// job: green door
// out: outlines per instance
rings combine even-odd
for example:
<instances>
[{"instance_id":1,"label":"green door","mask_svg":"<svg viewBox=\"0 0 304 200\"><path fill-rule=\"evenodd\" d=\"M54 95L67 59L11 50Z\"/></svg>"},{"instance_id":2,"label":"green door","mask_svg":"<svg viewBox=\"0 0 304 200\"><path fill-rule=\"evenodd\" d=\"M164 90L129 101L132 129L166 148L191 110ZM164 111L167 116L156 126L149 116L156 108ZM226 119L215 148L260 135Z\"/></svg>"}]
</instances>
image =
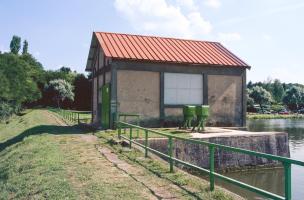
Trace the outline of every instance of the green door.
<instances>
[{"instance_id":1,"label":"green door","mask_svg":"<svg viewBox=\"0 0 304 200\"><path fill-rule=\"evenodd\" d=\"M108 129L110 124L110 84L104 84L106 85L102 86L102 100L101 117L101 124L103 129Z\"/></svg>"}]
</instances>

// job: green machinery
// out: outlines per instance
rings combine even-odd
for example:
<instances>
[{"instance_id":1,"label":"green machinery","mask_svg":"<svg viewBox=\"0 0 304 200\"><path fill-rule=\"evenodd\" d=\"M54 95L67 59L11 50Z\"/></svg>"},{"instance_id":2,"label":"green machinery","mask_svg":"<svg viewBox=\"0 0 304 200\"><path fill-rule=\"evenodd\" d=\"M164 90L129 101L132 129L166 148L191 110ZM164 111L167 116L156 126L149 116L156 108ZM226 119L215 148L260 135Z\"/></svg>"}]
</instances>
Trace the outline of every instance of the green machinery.
<instances>
[{"instance_id":1,"label":"green machinery","mask_svg":"<svg viewBox=\"0 0 304 200\"><path fill-rule=\"evenodd\" d=\"M196 110L197 122L197 129L198 131L202 130L203 131L205 127L206 121L209 116L209 106L205 105L201 105L203 106L196 106ZM195 128L196 127L192 128L195 129Z\"/></svg>"},{"instance_id":2,"label":"green machinery","mask_svg":"<svg viewBox=\"0 0 304 200\"><path fill-rule=\"evenodd\" d=\"M204 130L206 121L209 116L209 106L205 105L193 106L189 105L185 105L183 108L184 119L183 128L187 129L191 127L192 127L192 122L195 121L196 121L197 129L198 131L203 130ZM194 131L196 126L194 124L192 130Z\"/></svg>"},{"instance_id":3,"label":"green machinery","mask_svg":"<svg viewBox=\"0 0 304 200\"><path fill-rule=\"evenodd\" d=\"M187 128L186 129L191 127L192 122L195 118L195 106L187 105L186 104L183 108L184 121L183 128Z\"/></svg>"}]
</instances>

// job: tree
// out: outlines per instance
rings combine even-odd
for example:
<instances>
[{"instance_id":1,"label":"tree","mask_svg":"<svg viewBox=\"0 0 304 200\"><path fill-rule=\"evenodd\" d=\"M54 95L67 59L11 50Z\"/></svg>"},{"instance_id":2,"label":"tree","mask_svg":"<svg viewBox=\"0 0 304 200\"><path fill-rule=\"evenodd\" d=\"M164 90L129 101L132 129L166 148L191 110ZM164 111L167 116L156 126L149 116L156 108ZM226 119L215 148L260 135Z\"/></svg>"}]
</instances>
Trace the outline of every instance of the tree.
<instances>
[{"instance_id":1,"label":"tree","mask_svg":"<svg viewBox=\"0 0 304 200\"><path fill-rule=\"evenodd\" d=\"M48 85L46 85L46 90L47 90L52 93L53 99L54 100L56 101L58 108L60 108L60 102L64 101L66 99L74 100L73 86L71 84L64 80L60 79L57 79L50 81Z\"/></svg>"},{"instance_id":2,"label":"tree","mask_svg":"<svg viewBox=\"0 0 304 200\"><path fill-rule=\"evenodd\" d=\"M291 110L298 110L300 106L303 106L304 102L304 92L303 88L296 86L292 86L291 88L287 90L283 98L283 103L287 105Z\"/></svg>"},{"instance_id":3,"label":"tree","mask_svg":"<svg viewBox=\"0 0 304 200\"><path fill-rule=\"evenodd\" d=\"M24 40L23 44L22 55L24 55L28 54L28 44L27 40Z\"/></svg>"},{"instance_id":4,"label":"tree","mask_svg":"<svg viewBox=\"0 0 304 200\"><path fill-rule=\"evenodd\" d=\"M279 81L281 80L275 79L272 85L271 90L272 95L274 100L278 103L280 103L282 100L284 93L284 89L282 83Z\"/></svg>"},{"instance_id":5,"label":"tree","mask_svg":"<svg viewBox=\"0 0 304 200\"><path fill-rule=\"evenodd\" d=\"M70 73L71 71L72 70L68 67L63 66L58 70L65 73Z\"/></svg>"},{"instance_id":6,"label":"tree","mask_svg":"<svg viewBox=\"0 0 304 200\"><path fill-rule=\"evenodd\" d=\"M18 54L21 47L21 38L17 36L14 35L10 43L10 49L11 53L18 55L16 54Z\"/></svg>"},{"instance_id":7,"label":"tree","mask_svg":"<svg viewBox=\"0 0 304 200\"><path fill-rule=\"evenodd\" d=\"M254 99L249 96L249 95L251 92L251 90L249 89L247 89L246 97L247 99L247 111L250 112L254 111Z\"/></svg>"},{"instance_id":8,"label":"tree","mask_svg":"<svg viewBox=\"0 0 304 200\"><path fill-rule=\"evenodd\" d=\"M1 86L0 88L4 87L4 89L1 89L0 96L0 100L11 102L15 102L16 104L20 104L34 101L40 98L41 94L38 88L36 83L30 75L30 65L26 62L20 58L20 56L13 54L9 53L5 53L0 55L0 77L1 81L0 82Z\"/></svg>"},{"instance_id":9,"label":"tree","mask_svg":"<svg viewBox=\"0 0 304 200\"><path fill-rule=\"evenodd\" d=\"M259 105L261 109L263 113L264 111L263 106L268 105L272 102L272 97L270 93L265 89L259 86L256 86L251 89L249 96L250 97L253 99L255 103L259 104Z\"/></svg>"}]
</instances>

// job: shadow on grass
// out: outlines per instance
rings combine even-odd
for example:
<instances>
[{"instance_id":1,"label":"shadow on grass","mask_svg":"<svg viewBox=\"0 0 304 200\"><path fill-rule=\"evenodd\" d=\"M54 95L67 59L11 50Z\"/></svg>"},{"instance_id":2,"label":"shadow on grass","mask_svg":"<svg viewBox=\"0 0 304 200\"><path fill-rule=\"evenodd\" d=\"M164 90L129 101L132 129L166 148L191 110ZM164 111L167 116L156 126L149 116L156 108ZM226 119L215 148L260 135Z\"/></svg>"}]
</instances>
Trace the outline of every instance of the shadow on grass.
<instances>
[{"instance_id":1,"label":"shadow on grass","mask_svg":"<svg viewBox=\"0 0 304 200\"><path fill-rule=\"evenodd\" d=\"M22 141L24 138L29 136L34 135L44 134L44 133L57 135L72 134L83 134L88 132L90 131L85 131L80 129L80 127L76 125L72 126L66 126L48 125L40 125L26 130L18 135L5 141L5 142L0 143L0 151L1 151L10 146Z\"/></svg>"}]
</instances>

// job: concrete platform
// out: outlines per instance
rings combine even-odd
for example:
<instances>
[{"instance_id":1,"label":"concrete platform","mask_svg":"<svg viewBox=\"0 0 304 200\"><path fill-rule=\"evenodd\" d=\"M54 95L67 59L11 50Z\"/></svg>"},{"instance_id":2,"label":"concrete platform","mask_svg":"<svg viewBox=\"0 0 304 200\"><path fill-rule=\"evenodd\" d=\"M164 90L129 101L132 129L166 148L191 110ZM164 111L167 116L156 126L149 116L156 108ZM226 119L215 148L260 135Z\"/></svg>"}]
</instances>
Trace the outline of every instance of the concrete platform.
<instances>
[{"instance_id":1,"label":"concrete platform","mask_svg":"<svg viewBox=\"0 0 304 200\"><path fill-rule=\"evenodd\" d=\"M281 135L286 135L286 133L282 132L253 132L240 130L236 130L224 128L212 127L206 127L205 131L203 132L198 132L190 133L191 137L194 138L202 138L208 139L206 138L223 137L233 137L246 136L250 137L255 136L276 135L283 134Z\"/></svg>"}]
</instances>

